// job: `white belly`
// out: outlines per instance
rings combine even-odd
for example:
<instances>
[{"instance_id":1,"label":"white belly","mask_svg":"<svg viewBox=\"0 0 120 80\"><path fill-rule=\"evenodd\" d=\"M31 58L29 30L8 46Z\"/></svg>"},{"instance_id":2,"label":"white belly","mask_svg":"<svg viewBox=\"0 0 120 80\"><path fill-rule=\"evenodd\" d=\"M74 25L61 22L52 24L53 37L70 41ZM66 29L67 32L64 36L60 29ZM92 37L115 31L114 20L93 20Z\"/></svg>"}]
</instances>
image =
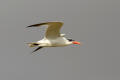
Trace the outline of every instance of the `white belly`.
<instances>
[{"instance_id":1,"label":"white belly","mask_svg":"<svg viewBox=\"0 0 120 80\"><path fill-rule=\"evenodd\" d=\"M53 39L49 39L43 38L45 39L39 41L37 42L41 45L39 46L50 47L57 47L70 45L67 39L63 37L58 37L60 38Z\"/></svg>"},{"instance_id":2,"label":"white belly","mask_svg":"<svg viewBox=\"0 0 120 80\"><path fill-rule=\"evenodd\" d=\"M66 41L67 41L65 38L61 37L59 38L58 38L54 40L50 40L51 43L53 47L60 46L67 46L68 45Z\"/></svg>"}]
</instances>

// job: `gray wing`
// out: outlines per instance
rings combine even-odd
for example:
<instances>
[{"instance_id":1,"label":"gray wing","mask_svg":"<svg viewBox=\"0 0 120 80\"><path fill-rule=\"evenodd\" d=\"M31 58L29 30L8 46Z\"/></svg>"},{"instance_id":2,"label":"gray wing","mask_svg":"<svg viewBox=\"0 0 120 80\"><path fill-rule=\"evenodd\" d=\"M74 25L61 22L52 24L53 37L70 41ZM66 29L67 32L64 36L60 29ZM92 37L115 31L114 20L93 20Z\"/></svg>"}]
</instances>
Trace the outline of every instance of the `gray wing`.
<instances>
[{"instance_id":1,"label":"gray wing","mask_svg":"<svg viewBox=\"0 0 120 80\"><path fill-rule=\"evenodd\" d=\"M29 27L38 27L42 25L48 25L48 27L45 34L45 37L51 39L55 38L60 37L60 30L63 24L62 22L48 22L44 23L36 24L28 26Z\"/></svg>"}]
</instances>

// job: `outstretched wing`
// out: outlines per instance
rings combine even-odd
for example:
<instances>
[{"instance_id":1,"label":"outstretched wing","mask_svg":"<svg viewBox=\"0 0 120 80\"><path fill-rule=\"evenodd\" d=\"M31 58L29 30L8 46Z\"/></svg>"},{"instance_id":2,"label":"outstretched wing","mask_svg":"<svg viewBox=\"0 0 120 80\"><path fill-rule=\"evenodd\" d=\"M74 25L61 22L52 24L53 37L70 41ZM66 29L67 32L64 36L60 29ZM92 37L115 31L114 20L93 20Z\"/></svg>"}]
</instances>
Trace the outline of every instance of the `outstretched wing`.
<instances>
[{"instance_id":1,"label":"outstretched wing","mask_svg":"<svg viewBox=\"0 0 120 80\"><path fill-rule=\"evenodd\" d=\"M48 22L44 23L36 24L28 26L29 27L38 27L42 25L48 25L48 27L45 34L45 37L49 39L53 39L59 37L60 37L60 30L63 24L62 22Z\"/></svg>"}]
</instances>

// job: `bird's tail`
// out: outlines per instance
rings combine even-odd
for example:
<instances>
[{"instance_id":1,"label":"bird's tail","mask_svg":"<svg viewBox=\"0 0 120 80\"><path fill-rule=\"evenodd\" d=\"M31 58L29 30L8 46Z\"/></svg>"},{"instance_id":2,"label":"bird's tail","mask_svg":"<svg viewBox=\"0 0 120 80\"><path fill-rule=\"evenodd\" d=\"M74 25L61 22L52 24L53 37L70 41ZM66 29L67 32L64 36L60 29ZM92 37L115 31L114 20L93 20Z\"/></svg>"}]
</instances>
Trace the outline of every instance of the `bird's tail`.
<instances>
[{"instance_id":1,"label":"bird's tail","mask_svg":"<svg viewBox=\"0 0 120 80\"><path fill-rule=\"evenodd\" d=\"M27 43L29 47L35 47L39 45L38 43L32 42L31 43Z\"/></svg>"}]
</instances>

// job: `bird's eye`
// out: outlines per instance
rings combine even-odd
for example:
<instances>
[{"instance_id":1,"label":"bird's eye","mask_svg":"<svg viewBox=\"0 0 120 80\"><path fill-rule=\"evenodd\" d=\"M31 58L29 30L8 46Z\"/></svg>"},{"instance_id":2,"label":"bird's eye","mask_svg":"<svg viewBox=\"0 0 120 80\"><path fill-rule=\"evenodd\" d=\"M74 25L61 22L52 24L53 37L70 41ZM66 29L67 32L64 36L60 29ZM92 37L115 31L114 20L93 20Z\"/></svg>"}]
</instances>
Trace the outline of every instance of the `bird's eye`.
<instances>
[{"instance_id":1,"label":"bird's eye","mask_svg":"<svg viewBox=\"0 0 120 80\"><path fill-rule=\"evenodd\" d=\"M76 40L70 39L67 40L70 41L74 41Z\"/></svg>"}]
</instances>

